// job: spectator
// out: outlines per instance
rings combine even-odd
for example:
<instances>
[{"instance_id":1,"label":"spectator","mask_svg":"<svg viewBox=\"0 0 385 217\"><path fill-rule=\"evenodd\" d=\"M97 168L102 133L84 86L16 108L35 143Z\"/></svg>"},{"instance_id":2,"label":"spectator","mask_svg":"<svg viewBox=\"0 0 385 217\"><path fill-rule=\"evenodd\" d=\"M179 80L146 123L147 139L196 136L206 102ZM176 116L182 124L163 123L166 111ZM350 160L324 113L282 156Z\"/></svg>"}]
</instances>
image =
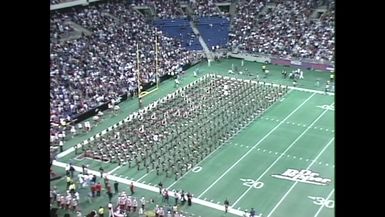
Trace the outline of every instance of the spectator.
<instances>
[{"instance_id":1,"label":"spectator","mask_svg":"<svg viewBox=\"0 0 385 217\"><path fill-rule=\"evenodd\" d=\"M181 47L179 42L165 36L161 32L147 24L142 16L131 7L128 2L103 2L83 8L77 8L70 11L61 12L53 11L51 19L51 38L63 40L59 44L57 40L51 40L51 61L50 65L51 71L51 139L52 145L56 145L56 135L65 135L66 131L72 128L71 123L78 115L129 92L132 96L137 88L137 81L135 68L136 56L136 44L139 44L141 51L141 64L142 72L140 78L142 84L155 83L155 64L153 60L155 56L153 45L155 33L159 36L161 55L159 55L159 74L162 76L171 72L183 65L191 62L198 57ZM93 33L88 36L84 33L80 38L73 40L67 40L60 35L74 30L68 25L69 21L77 24ZM117 19L104 15L109 13ZM123 21L117 23L117 20Z\"/></svg>"},{"instance_id":2,"label":"spectator","mask_svg":"<svg viewBox=\"0 0 385 217\"><path fill-rule=\"evenodd\" d=\"M238 13L233 20L233 29L230 34L230 40L229 45L235 47L239 45L239 49L246 52L268 54L288 58L309 58L321 61L332 61L334 57L334 10L329 10L320 18L319 22L313 21L310 17L314 8L314 1L303 1L299 0L287 1L275 1L276 7L262 14L261 11L266 4L266 0L253 0L248 3L238 5L237 8Z\"/></svg>"}]
</instances>

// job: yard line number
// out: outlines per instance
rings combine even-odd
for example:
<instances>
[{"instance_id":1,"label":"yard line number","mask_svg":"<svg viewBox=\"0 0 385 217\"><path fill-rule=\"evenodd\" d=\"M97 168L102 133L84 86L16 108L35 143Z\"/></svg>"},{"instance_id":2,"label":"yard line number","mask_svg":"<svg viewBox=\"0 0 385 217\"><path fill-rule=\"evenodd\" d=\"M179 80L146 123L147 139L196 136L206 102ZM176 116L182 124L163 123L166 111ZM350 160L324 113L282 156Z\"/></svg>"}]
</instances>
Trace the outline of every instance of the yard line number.
<instances>
[{"instance_id":1,"label":"yard line number","mask_svg":"<svg viewBox=\"0 0 385 217\"><path fill-rule=\"evenodd\" d=\"M309 199L313 200L313 203L317 205L324 206L328 208L334 208L334 200L328 200L322 197L320 197L308 196Z\"/></svg>"},{"instance_id":2,"label":"yard line number","mask_svg":"<svg viewBox=\"0 0 385 217\"><path fill-rule=\"evenodd\" d=\"M252 187L258 189L262 188L264 185L264 183L256 180L250 179L242 179L242 178L239 180L243 181L243 185L248 187Z\"/></svg>"}]
</instances>

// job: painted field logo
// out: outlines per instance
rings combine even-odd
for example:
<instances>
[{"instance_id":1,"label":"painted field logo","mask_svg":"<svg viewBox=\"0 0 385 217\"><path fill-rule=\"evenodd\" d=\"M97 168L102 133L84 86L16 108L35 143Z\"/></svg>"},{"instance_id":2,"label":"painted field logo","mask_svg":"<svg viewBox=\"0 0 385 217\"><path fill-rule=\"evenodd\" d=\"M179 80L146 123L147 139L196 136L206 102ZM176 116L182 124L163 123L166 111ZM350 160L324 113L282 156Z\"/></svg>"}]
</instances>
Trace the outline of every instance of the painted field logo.
<instances>
[{"instance_id":1,"label":"painted field logo","mask_svg":"<svg viewBox=\"0 0 385 217\"><path fill-rule=\"evenodd\" d=\"M319 173L316 173L309 170L299 170L301 171L294 169L287 169L283 174L279 175L272 175L273 177L283 179L294 181L318 185L327 185L332 180L325 178L319 177Z\"/></svg>"}]
</instances>

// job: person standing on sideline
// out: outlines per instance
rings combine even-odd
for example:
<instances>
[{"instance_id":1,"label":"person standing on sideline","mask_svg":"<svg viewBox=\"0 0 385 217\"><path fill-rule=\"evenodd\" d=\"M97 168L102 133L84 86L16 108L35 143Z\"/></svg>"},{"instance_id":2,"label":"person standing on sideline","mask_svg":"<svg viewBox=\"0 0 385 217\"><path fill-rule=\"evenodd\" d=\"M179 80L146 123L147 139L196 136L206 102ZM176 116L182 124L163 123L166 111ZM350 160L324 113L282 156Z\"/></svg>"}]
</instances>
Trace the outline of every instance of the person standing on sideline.
<instances>
[{"instance_id":1,"label":"person standing on sideline","mask_svg":"<svg viewBox=\"0 0 385 217\"><path fill-rule=\"evenodd\" d=\"M255 212L254 208L251 208L250 213L250 217L254 217L255 216Z\"/></svg>"},{"instance_id":2,"label":"person standing on sideline","mask_svg":"<svg viewBox=\"0 0 385 217\"><path fill-rule=\"evenodd\" d=\"M104 217L104 209L101 205L98 211L98 213L99 217Z\"/></svg>"},{"instance_id":3,"label":"person standing on sideline","mask_svg":"<svg viewBox=\"0 0 385 217\"><path fill-rule=\"evenodd\" d=\"M188 202L187 200L188 204L188 206L191 206L192 204L192 195L189 193L187 193Z\"/></svg>"},{"instance_id":4,"label":"person standing on sideline","mask_svg":"<svg viewBox=\"0 0 385 217\"><path fill-rule=\"evenodd\" d=\"M104 170L101 166L99 169L100 173L100 177L103 178L103 174Z\"/></svg>"},{"instance_id":5,"label":"person standing on sideline","mask_svg":"<svg viewBox=\"0 0 385 217\"><path fill-rule=\"evenodd\" d=\"M107 176L108 175L105 175L104 180L105 187L106 189L108 184L109 186L109 180Z\"/></svg>"},{"instance_id":6,"label":"person standing on sideline","mask_svg":"<svg viewBox=\"0 0 385 217\"><path fill-rule=\"evenodd\" d=\"M160 181L158 185L159 187L159 194L162 194L162 189L163 185Z\"/></svg>"},{"instance_id":7,"label":"person standing on sideline","mask_svg":"<svg viewBox=\"0 0 385 217\"><path fill-rule=\"evenodd\" d=\"M229 201L227 199L224 201L225 209L225 213L229 212L228 211Z\"/></svg>"},{"instance_id":8,"label":"person standing on sideline","mask_svg":"<svg viewBox=\"0 0 385 217\"><path fill-rule=\"evenodd\" d=\"M69 168L71 179L73 179L73 177L75 170L72 164L70 164L70 168Z\"/></svg>"},{"instance_id":9,"label":"person standing on sideline","mask_svg":"<svg viewBox=\"0 0 385 217\"><path fill-rule=\"evenodd\" d=\"M138 205L137 199L134 197L132 203L133 208L133 212L136 212Z\"/></svg>"},{"instance_id":10,"label":"person standing on sideline","mask_svg":"<svg viewBox=\"0 0 385 217\"><path fill-rule=\"evenodd\" d=\"M83 163L82 168L82 173L86 175L85 171L85 167L86 167Z\"/></svg>"},{"instance_id":11,"label":"person standing on sideline","mask_svg":"<svg viewBox=\"0 0 385 217\"><path fill-rule=\"evenodd\" d=\"M327 81L325 88L325 93L326 95L329 90L329 83L331 82Z\"/></svg>"},{"instance_id":12,"label":"person standing on sideline","mask_svg":"<svg viewBox=\"0 0 385 217\"><path fill-rule=\"evenodd\" d=\"M116 180L114 183L114 189L116 195L118 192L118 186L119 184Z\"/></svg>"},{"instance_id":13,"label":"person standing on sideline","mask_svg":"<svg viewBox=\"0 0 385 217\"><path fill-rule=\"evenodd\" d=\"M95 196L99 197L101 194L102 188L102 184L101 186L100 182L98 182L95 187L96 187L96 191L97 195Z\"/></svg>"},{"instance_id":14,"label":"person standing on sideline","mask_svg":"<svg viewBox=\"0 0 385 217\"><path fill-rule=\"evenodd\" d=\"M106 189L107 189L107 193L109 200L110 204L113 196L112 190L110 184L107 184Z\"/></svg>"},{"instance_id":15,"label":"person standing on sideline","mask_svg":"<svg viewBox=\"0 0 385 217\"><path fill-rule=\"evenodd\" d=\"M134 191L134 187L133 182L131 182L130 187L131 194L132 196L135 192Z\"/></svg>"},{"instance_id":16,"label":"person standing on sideline","mask_svg":"<svg viewBox=\"0 0 385 217\"><path fill-rule=\"evenodd\" d=\"M66 164L65 170L66 172L66 176L70 176L70 164Z\"/></svg>"},{"instance_id":17,"label":"person standing on sideline","mask_svg":"<svg viewBox=\"0 0 385 217\"><path fill-rule=\"evenodd\" d=\"M143 106L143 99L140 97L138 98L139 102L139 108L140 110Z\"/></svg>"},{"instance_id":18,"label":"person standing on sideline","mask_svg":"<svg viewBox=\"0 0 385 217\"><path fill-rule=\"evenodd\" d=\"M315 86L318 87L320 86L320 78L317 78L316 81Z\"/></svg>"},{"instance_id":19,"label":"person standing on sideline","mask_svg":"<svg viewBox=\"0 0 385 217\"><path fill-rule=\"evenodd\" d=\"M178 205L178 201L179 197L176 191L174 190L175 204L176 207Z\"/></svg>"},{"instance_id":20,"label":"person standing on sideline","mask_svg":"<svg viewBox=\"0 0 385 217\"><path fill-rule=\"evenodd\" d=\"M111 202L108 204L108 210L109 214L108 212L108 217L114 217L113 208L113 206Z\"/></svg>"},{"instance_id":21,"label":"person standing on sideline","mask_svg":"<svg viewBox=\"0 0 385 217\"><path fill-rule=\"evenodd\" d=\"M59 151L62 152L65 150L63 148L64 144L62 140L61 139L59 142Z\"/></svg>"},{"instance_id":22,"label":"person standing on sideline","mask_svg":"<svg viewBox=\"0 0 385 217\"><path fill-rule=\"evenodd\" d=\"M66 177L67 188L66 189L68 190L71 184L72 180L70 176L68 174Z\"/></svg>"},{"instance_id":23,"label":"person standing on sideline","mask_svg":"<svg viewBox=\"0 0 385 217\"><path fill-rule=\"evenodd\" d=\"M143 209L144 212L146 202L144 197L143 196L140 200L141 204L141 208Z\"/></svg>"}]
</instances>

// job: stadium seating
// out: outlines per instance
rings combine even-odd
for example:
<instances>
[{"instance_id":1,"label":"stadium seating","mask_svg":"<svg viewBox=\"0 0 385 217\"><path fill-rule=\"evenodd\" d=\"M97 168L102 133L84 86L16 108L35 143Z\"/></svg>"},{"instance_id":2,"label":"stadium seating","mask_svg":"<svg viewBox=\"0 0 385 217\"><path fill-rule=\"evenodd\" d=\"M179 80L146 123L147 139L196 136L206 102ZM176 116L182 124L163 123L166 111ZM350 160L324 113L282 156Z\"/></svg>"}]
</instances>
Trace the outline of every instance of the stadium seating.
<instances>
[{"instance_id":1,"label":"stadium seating","mask_svg":"<svg viewBox=\"0 0 385 217\"><path fill-rule=\"evenodd\" d=\"M155 82L155 37L157 33L160 46L165 55L159 55L159 74L163 75L175 72L178 68L195 60L198 56L181 47L179 42L167 37L147 23L139 13L132 9L131 5L127 3L115 3L105 2L83 8L78 8L55 13L51 23L52 37L60 35L64 20L74 23L86 31L81 33L82 37L73 40L63 41L51 40L51 112L52 134L59 134L63 127L62 122L70 122L76 116L126 93L134 94L137 87L135 66L136 58L136 42L140 44L141 58L141 68L143 72L141 76L141 84ZM89 31L91 34L84 33Z\"/></svg>"},{"instance_id":2,"label":"stadium seating","mask_svg":"<svg viewBox=\"0 0 385 217\"><path fill-rule=\"evenodd\" d=\"M181 41L182 46L189 50L202 50L202 48L199 42L198 38L194 33L191 28L188 20L186 18L184 19L159 19L155 21L154 20L154 25L166 35L175 39Z\"/></svg>"},{"instance_id":3,"label":"stadium seating","mask_svg":"<svg viewBox=\"0 0 385 217\"><path fill-rule=\"evenodd\" d=\"M228 19L227 18L215 17L200 17L199 20L198 28L201 35L209 48L213 48L211 47L216 46L224 47L228 42L229 25L230 23Z\"/></svg>"},{"instance_id":4,"label":"stadium seating","mask_svg":"<svg viewBox=\"0 0 385 217\"><path fill-rule=\"evenodd\" d=\"M160 55L159 62L159 71L161 75L173 73L181 66L199 59L199 55L189 51L202 49L197 37L193 32L186 17L179 5L179 1L169 0L164 4L159 0L154 0L116 1L104 1L84 7L71 8L64 11L53 12L51 16L51 61L50 65L51 73L51 112L52 134L58 135L63 130L61 126L63 122L70 122L74 117L126 93L133 94L137 88L135 68L136 56L136 44L140 44L142 73L140 79L143 84L155 82L154 43L155 35L158 35L160 46L165 55ZM311 18L313 13L321 2L313 0L306 1L298 0L288 1L274 0L270 1L262 0L241 1L237 3L235 16L231 18L231 23L219 13L214 1L201 0L194 3L189 3L198 17L197 28L210 49L214 46L236 48L243 52L265 54L288 58L308 58L320 61L334 61L334 1L330 1L326 8L326 12L318 19ZM158 19L149 24L144 17L134 9L131 3L143 5L155 4Z\"/></svg>"},{"instance_id":5,"label":"stadium seating","mask_svg":"<svg viewBox=\"0 0 385 217\"><path fill-rule=\"evenodd\" d=\"M238 6L236 15L233 20L229 46L237 47L242 51L250 53L259 53L288 58L304 58L328 61L334 60L334 1L330 1L326 11L319 20L312 19L311 14L319 6L317 1L313 0L305 1L301 0L285 1L280 0L270 1L270 10L268 10L266 0L252 0Z\"/></svg>"}]
</instances>

